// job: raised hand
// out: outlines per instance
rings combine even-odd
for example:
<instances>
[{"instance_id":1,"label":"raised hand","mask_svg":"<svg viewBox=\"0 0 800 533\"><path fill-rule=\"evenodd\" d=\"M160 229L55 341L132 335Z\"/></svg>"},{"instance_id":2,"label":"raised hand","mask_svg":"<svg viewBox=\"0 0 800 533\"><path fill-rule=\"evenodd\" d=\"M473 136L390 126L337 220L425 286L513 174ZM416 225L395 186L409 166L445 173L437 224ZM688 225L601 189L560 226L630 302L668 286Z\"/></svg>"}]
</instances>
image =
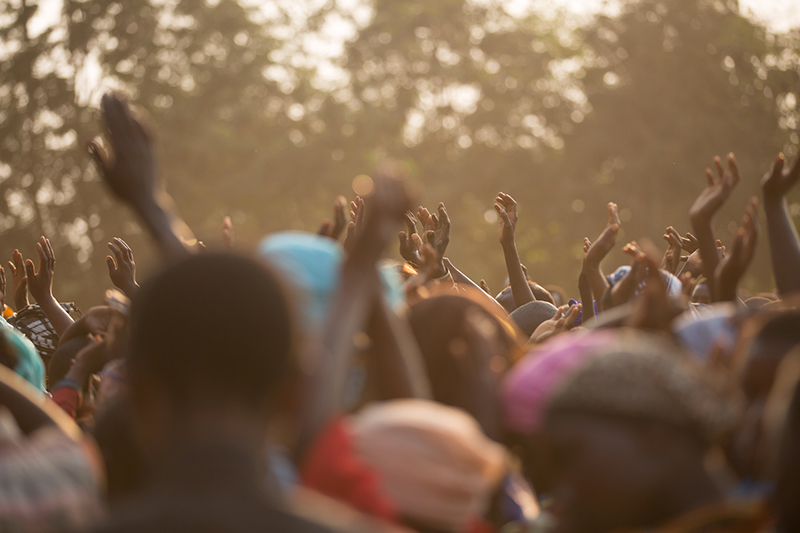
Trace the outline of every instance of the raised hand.
<instances>
[{"instance_id":1,"label":"raised hand","mask_svg":"<svg viewBox=\"0 0 800 533\"><path fill-rule=\"evenodd\" d=\"M794 163L792 167L788 172L784 172L785 158L781 153L773 165L772 169L763 179L761 184L764 197L764 207L774 276L778 291L783 296L800 291L800 278L797 274L800 269L800 241L789 212L785 196L791 187L795 185L800 177L800 156Z\"/></svg>"},{"instance_id":2,"label":"raised hand","mask_svg":"<svg viewBox=\"0 0 800 533\"><path fill-rule=\"evenodd\" d=\"M352 230L348 227L348 238L351 242L350 254L365 254L373 262L378 260L388 241L394 237L397 226L405 221L405 215L410 206L410 194L406 189L404 181L389 173L379 173L374 180L374 186L373 191L366 202L359 197L351 204Z\"/></svg>"},{"instance_id":3,"label":"raised hand","mask_svg":"<svg viewBox=\"0 0 800 533\"><path fill-rule=\"evenodd\" d=\"M421 266L420 247L416 242L422 243L412 238L418 236L416 226L416 219L410 211L405 214L405 220L408 231L400 231L398 235L400 245L399 249L401 257L406 261L417 266Z\"/></svg>"},{"instance_id":4,"label":"raised hand","mask_svg":"<svg viewBox=\"0 0 800 533\"><path fill-rule=\"evenodd\" d=\"M699 250L703 265L703 273L708 280L713 280L719 260L715 244L712 226L712 218L728 198L732 190L739 181L739 173L734 154L730 153L727 159L728 169L724 169L719 157L715 157L714 164L716 171L716 178L710 168L706 170L707 186L694 203L689 212L691 222L698 240ZM714 286L710 286L713 298Z\"/></svg>"},{"instance_id":5,"label":"raised hand","mask_svg":"<svg viewBox=\"0 0 800 533\"><path fill-rule=\"evenodd\" d=\"M582 304L578 304L571 306L564 305L558 308L556 315L551 319L542 322L533 333L530 338L530 343L541 343L557 334L571 330L575 322L582 309Z\"/></svg>"},{"instance_id":6,"label":"raised hand","mask_svg":"<svg viewBox=\"0 0 800 533\"><path fill-rule=\"evenodd\" d=\"M52 293L52 288L55 265L55 255L48 239L42 236L37 244L37 251L40 259L38 273L36 270L33 261L29 259L25 261L25 266L28 282L30 292L40 305L45 301L53 298Z\"/></svg>"},{"instance_id":7,"label":"raised hand","mask_svg":"<svg viewBox=\"0 0 800 533\"><path fill-rule=\"evenodd\" d=\"M25 269L23 255L16 248L12 254L12 261L7 262L12 275L12 297L16 312L29 305L28 294L28 279L25 273Z\"/></svg>"},{"instance_id":8,"label":"raised hand","mask_svg":"<svg viewBox=\"0 0 800 533\"><path fill-rule=\"evenodd\" d=\"M106 256L106 261L109 272L109 276L113 284L121 290L131 299L139 287L135 277L135 263L132 251L128 244L122 239L115 237L107 245L112 252L114 256Z\"/></svg>"},{"instance_id":9,"label":"raised hand","mask_svg":"<svg viewBox=\"0 0 800 533\"><path fill-rule=\"evenodd\" d=\"M602 261L615 246L620 227L620 222L617 203L608 203L608 221L604 230L593 243L587 238L584 239L584 248L585 254L584 261L591 266L599 266Z\"/></svg>"},{"instance_id":10,"label":"raised hand","mask_svg":"<svg viewBox=\"0 0 800 533\"><path fill-rule=\"evenodd\" d=\"M498 228L499 238L503 251L510 284L515 306L519 307L531 301L535 301L535 297L527 281L527 275L520 262L515 240L515 231L518 219L517 203L510 195L500 192L495 199L494 209L499 213Z\"/></svg>"},{"instance_id":11,"label":"raised hand","mask_svg":"<svg viewBox=\"0 0 800 533\"><path fill-rule=\"evenodd\" d=\"M662 260L661 268L664 269L673 274L677 272L681 259L681 251L683 247L682 239L675 229L670 225L663 236L664 240L668 242L668 247Z\"/></svg>"},{"instance_id":12,"label":"raised hand","mask_svg":"<svg viewBox=\"0 0 800 533\"><path fill-rule=\"evenodd\" d=\"M734 154L730 153L727 158L728 170L724 169L719 157L714 157L714 164L716 171L716 178L711 169L706 169L707 186L690 209L690 218L693 223L700 221L710 221L729 196L732 190L739 183L739 173Z\"/></svg>"},{"instance_id":13,"label":"raised hand","mask_svg":"<svg viewBox=\"0 0 800 533\"><path fill-rule=\"evenodd\" d=\"M440 202L437 207L437 213L430 213L425 207L418 207L418 213L419 219L425 231L426 241L434 247L440 257L444 257L448 245L450 241L450 233L451 223L444 204Z\"/></svg>"},{"instance_id":14,"label":"raised hand","mask_svg":"<svg viewBox=\"0 0 800 533\"><path fill-rule=\"evenodd\" d=\"M508 244L514 241L516 227L518 220L517 202L509 195L500 191L495 200L494 209L498 212L499 218L498 222L499 234L499 239L501 243Z\"/></svg>"},{"instance_id":15,"label":"raised hand","mask_svg":"<svg viewBox=\"0 0 800 533\"><path fill-rule=\"evenodd\" d=\"M716 269L714 282L715 286L714 294L717 300L731 301L735 300L738 284L752 260L754 256L758 233L757 214L758 199L753 198L748 206L741 226L736 233L730 251L719 263Z\"/></svg>"},{"instance_id":16,"label":"raised hand","mask_svg":"<svg viewBox=\"0 0 800 533\"><path fill-rule=\"evenodd\" d=\"M25 270L31 295L35 298L40 307L50 321L59 336L74 322L68 313L59 305L52 292L53 278L55 267L55 255L49 240L42 236L37 244L37 250L39 257L39 268L37 273L33 262L29 259L25 261Z\"/></svg>"},{"instance_id":17,"label":"raised hand","mask_svg":"<svg viewBox=\"0 0 800 533\"><path fill-rule=\"evenodd\" d=\"M115 195L125 202L138 207L147 205L155 201L157 181L156 183L155 159L150 137L141 123L132 116L126 104L115 95L107 94L102 97L101 107L108 131L108 139L112 153L109 153L98 141L89 141L88 148L96 163L104 180Z\"/></svg>"},{"instance_id":18,"label":"raised hand","mask_svg":"<svg viewBox=\"0 0 800 533\"><path fill-rule=\"evenodd\" d=\"M699 247L699 243L697 239L692 233L686 232L685 237L681 237L681 241L683 250L690 254L696 251Z\"/></svg>"},{"instance_id":19,"label":"raised hand","mask_svg":"<svg viewBox=\"0 0 800 533\"><path fill-rule=\"evenodd\" d=\"M632 311L624 323L628 327L652 330L671 331L670 327L673 319L681 313L683 309L677 302L668 295L665 280L656 263L657 252L651 244L650 246L645 246L647 253L639 251L636 259L641 265L641 270L645 272L645 285L633 305Z\"/></svg>"},{"instance_id":20,"label":"raised hand","mask_svg":"<svg viewBox=\"0 0 800 533\"><path fill-rule=\"evenodd\" d=\"M324 221L317 233L320 235L328 237L334 240L338 241L341 235L347 227L345 213L347 202L343 196L338 196L333 205L333 222L328 221Z\"/></svg>"},{"instance_id":21,"label":"raised hand","mask_svg":"<svg viewBox=\"0 0 800 533\"><path fill-rule=\"evenodd\" d=\"M603 297L608 287L606 279L600 267L602 261L615 246L620 227L620 222L617 204L610 202L608 206L608 220L605 228L594 242L585 237L583 242L584 256L581 274L579 276L579 288L583 280L584 286L588 283L594 298L601 310ZM584 291L583 298L589 295Z\"/></svg>"},{"instance_id":22,"label":"raised hand","mask_svg":"<svg viewBox=\"0 0 800 533\"><path fill-rule=\"evenodd\" d=\"M344 248L349 252L352 248L358 233L363 229L364 207L364 200L359 196L357 196L350 204L350 214L351 220L348 224L346 230L346 235L343 244Z\"/></svg>"},{"instance_id":23,"label":"raised hand","mask_svg":"<svg viewBox=\"0 0 800 533\"><path fill-rule=\"evenodd\" d=\"M784 172L785 162L785 156L780 154L773 165L772 169L763 178L761 184L765 202L779 200L783 198L787 193L800 179L800 157L797 158L791 168Z\"/></svg>"}]
</instances>

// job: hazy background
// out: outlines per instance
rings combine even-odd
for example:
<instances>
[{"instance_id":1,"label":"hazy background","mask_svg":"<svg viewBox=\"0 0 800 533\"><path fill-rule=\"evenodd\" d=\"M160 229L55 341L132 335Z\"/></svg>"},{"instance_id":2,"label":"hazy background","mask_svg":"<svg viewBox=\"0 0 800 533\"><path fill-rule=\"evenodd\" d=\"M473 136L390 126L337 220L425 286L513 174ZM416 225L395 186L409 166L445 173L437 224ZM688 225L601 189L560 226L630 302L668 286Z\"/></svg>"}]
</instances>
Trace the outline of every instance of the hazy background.
<instances>
[{"instance_id":1,"label":"hazy background","mask_svg":"<svg viewBox=\"0 0 800 533\"><path fill-rule=\"evenodd\" d=\"M109 283L104 259L108 238L120 235L134 248L141 279L153 263L153 250L130 212L109 197L86 156L85 141L101 132L97 105L102 92L115 89L149 110L157 127L161 174L185 219L206 243L218 242L222 216L231 215L239 242L247 249L269 232L287 228L316 231L338 193L351 197L353 177L369 172L376 160L388 154L404 162L426 206L444 200L454 223L449 257L472 278L486 278L494 291L506 276L491 203L500 189L513 195L520 204L518 243L522 259L537 282L561 284L574 296L583 236L594 238L605 225L605 203L618 202L624 227L619 243L648 236L658 241L667 224L689 231L686 213L705 183L703 173L714 155L736 151L744 178L714 225L718 236L728 243L749 197L758 193L758 181L781 149L791 158L799 149L800 9L795 0L706 1L495 0L268 0L123 0L0 1L0 257L5 261L15 247L32 257L39 234L50 236L57 252L56 296L85 308L97 303ZM743 285L753 291L773 288L763 233L758 257ZM792 215L800 215L797 193L792 194ZM624 259L618 253L609 259L608 270Z\"/></svg>"}]
</instances>

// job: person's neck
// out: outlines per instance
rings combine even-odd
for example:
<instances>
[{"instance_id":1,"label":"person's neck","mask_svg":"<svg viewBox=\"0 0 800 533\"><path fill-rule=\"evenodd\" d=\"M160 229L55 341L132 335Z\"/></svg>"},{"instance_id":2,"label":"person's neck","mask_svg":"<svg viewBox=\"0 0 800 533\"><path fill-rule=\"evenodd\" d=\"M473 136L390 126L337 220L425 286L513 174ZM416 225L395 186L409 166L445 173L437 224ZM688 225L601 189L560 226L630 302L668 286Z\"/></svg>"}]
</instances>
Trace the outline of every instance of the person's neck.
<instances>
[{"instance_id":1,"label":"person's neck","mask_svg":"<svg viewBox=\"0 0 800 533\"><path fill-rule=\"evenodd\" d=\"M153 478L159 484L190 484L201 490L207 485L231 486L236 485L248 490L259 490L265 487L268 478L266 421L262 424L254 423L252 418L239 416L235 413L219 411L185 416L174 424L149 455Z\"/></svg>"}]
</instances>

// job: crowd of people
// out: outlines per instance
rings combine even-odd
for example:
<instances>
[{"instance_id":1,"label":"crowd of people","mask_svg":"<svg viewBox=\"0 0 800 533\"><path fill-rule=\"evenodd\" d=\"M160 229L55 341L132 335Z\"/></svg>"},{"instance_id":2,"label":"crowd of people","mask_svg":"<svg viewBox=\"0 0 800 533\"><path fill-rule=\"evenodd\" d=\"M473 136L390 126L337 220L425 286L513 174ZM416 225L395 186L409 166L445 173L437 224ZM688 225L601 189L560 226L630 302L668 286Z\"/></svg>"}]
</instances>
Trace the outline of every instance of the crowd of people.
<instances>
[{"instance_id":1,"label":"crowd of people","mask_svg":"<svg viewBox=\"0 0 800 533\"><path fill-rule=\"evenodd\" d=\"M508 286L494 295L469 265L455 265L447 256L451 221L445 206L417 209L398 165L387 159L374 169L368 195L334 201L334 217L314 233L291 231L269 234L249 254L237 248L230 219L224 220L222 245L216 250L187 238L186 226L163 197L148 131L123 100L109 93L100 102L107 133L87 146L111 195L134 210L159 250L159 271L138 281L133 250L119 237L109 242L107 304L82 311L54 296L55 253L46 235L37 244L38 264L16 251L0 275L0 488L0 532L87 531L401 531L469 533L512 532L800 532L800 315L794 295L800 290L800 246L785 196L800 179L800 158L790 168L780 154L761 183L762 199L750 201L731 243L715 240L712 220L740 179L735 155L715 159L686 222L691 234L665 229L666 252L650 241L617 243L621 223L614 203L608 205L608 221L594 240L585 239L582 270L574 287L554 287L521 265L514 237L520 215L515 199L501 191L494 200L500 245L508 272ZM755 254L762 211L777 289L749 295L738 286ZM631 260L611 272L603 259L619 246ZM398 242L402 263L381 258Z\"/></svg>"}]
</instances>

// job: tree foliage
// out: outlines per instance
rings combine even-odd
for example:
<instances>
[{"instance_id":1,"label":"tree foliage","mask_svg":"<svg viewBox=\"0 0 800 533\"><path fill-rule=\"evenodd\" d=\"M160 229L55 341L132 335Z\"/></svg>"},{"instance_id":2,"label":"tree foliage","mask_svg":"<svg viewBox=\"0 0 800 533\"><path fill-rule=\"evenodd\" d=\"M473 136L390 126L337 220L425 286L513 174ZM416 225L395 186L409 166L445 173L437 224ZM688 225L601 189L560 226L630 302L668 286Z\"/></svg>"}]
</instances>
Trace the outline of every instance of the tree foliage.
<instances>
[{"instance_id":1,"label":"tree foliage","mask_svg":"<svg viewBox=\"0 0 800 533\"><path fill-rule=\"evenodd\" d=\"M289 227L314 231L337 194L352 195L351 182L386 154L403 161L427 204L445 200L454 223L450 257L466 273L501 283L505 273L489 208L498 189L512 193L522 208L517 240L522 258L537 281L562 285L574 294L583 235L592 237L602 228L605 203L614 200L622 207L624 237L658 239L668 224L687 232L687 209L703 186L703 170L715 155L736 151L745 179L717 221L719 237L728 239L759 179L778 151L797 152L799 32L776 36L738 13L736 3L700 0L627 2L618 17L603 17L576 29L534 16L512 18L498 2L373 0L365 23L335 1L322 6L298 28L293 15L278 2L268 10L249 2L64 0L61 22L36 35L31 29L37 7L29 0L16 0L0 6L0 256L8 257L16 246L30 257L39 234L49 235L58 253L57 296L89 306L109 283L104 266L105 242L115 235L130 241L145 272L152 252L131 215L108 197L86 156L84 143L102 131L96 105L103 90L118 90L145 109L157 135L162 176L179 209L201 239L215 242L223 215L232 215L240 242L252 244L267 232ZM336 18L359 29L333 64L339 79L325 84L297 47ZM766 252L747 280L751 290L772 288Z\"/></svg>"}]
</instances>

